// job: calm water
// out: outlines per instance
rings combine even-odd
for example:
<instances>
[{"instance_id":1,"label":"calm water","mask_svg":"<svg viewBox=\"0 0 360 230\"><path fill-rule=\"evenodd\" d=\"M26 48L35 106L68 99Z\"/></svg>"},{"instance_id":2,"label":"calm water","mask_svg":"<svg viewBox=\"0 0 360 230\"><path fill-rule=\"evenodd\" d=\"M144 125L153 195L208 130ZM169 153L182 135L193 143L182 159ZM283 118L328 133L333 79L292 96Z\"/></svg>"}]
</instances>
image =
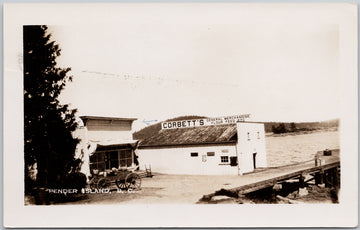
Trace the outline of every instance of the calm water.
<instances>
[{"instance_id":1,"label":"calm water","mask_svg":"<svg viewBox=\"0 0 360 230\"><path fill-rule=\"evenodd\" d=\"M332 132L320 132L308 134L282 136L276 137L266 137L266 141L267 157L268 167L280 166L304 161L311 160L313 159L317 151L325 150L326 148L331 149L335 149L340 147L339 138L339 131L334 131Z\"/></svg>"}]
</instances>

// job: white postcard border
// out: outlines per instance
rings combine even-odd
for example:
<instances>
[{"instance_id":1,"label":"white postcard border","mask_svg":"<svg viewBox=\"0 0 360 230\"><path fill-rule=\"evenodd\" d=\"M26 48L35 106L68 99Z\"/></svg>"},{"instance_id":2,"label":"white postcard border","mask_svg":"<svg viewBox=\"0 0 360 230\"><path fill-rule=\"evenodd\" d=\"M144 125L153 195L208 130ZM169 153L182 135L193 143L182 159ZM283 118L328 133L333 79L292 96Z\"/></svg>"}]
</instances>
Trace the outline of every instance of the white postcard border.
<instances>
[{"instance_id":1,"label":"white postcard border","mask_svg":"<svg viewBox=\"0 0 360 230\"><path fill-rule=\"evenodd\" d=\"M156 3L145 4L137 3L122 3L118 4L109 3L105 4L4 4L4 147L3 163L4 169L4 226L9 227L175 227L352 227L358 224L358 155L358 143L357 58L357 5L348 3L280 4L197 3L174 4ZM288 23L331 23L338 24L340 33L340 73L342 77L341 90L342 112L340 128L341 144L341 168L342 178L340 204L298 205L156 205L121 205L33 206L24 206L23 144L22 73L20 68L21 52L22 26L26 24L44 24L48 25L87 24L101 25L103 23L114 23L114 18L119 23L136 23L144 21L151 23L163 23L162 18L166 16L170 19L164 23L225 23L230 21L237 22L243 18L235 12L245 10L251 17L251 23L258 23L270 16L274 22L280 23L286 17ZM123 17L106 17L116 12ZM182 14L182 8L188 7L187 15Z\"/></svg>"}]
</instances>

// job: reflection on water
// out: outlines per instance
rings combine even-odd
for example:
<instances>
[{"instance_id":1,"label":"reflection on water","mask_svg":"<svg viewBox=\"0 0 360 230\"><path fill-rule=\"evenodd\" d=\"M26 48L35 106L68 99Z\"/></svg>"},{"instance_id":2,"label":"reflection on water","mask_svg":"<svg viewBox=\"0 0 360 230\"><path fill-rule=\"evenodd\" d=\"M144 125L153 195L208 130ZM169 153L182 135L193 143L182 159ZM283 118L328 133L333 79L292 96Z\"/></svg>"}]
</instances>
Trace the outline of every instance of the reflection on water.
<instances>
[{"instance_id":1,"label":"reflection on water","mask_svg":"<svg viewBox=\"0 0 360 230\"><path fill-rule=\"evenodd\" d=\"M325 150L326 148L331 149L336 149L340 148L339 133L337 130L332 132L320 132L307 134L293 135L273 137L266 137L266 141L267 157L268 167L281 166L309 160L313 159L317 151Z\"/></svg>"}]
</instances>

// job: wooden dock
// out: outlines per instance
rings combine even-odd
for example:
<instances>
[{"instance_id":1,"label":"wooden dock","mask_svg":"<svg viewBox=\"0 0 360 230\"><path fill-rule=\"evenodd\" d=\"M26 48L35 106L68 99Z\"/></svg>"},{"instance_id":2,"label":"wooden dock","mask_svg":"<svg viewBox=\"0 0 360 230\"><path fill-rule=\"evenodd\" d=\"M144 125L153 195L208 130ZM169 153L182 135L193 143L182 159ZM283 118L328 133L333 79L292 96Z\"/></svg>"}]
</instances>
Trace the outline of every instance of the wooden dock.
<instances>
[{"instance_id":1,"label":"wooden dock","mask_svg":"<svg viewBox=\"0 0 360 230\"><path fill-rule=\"evenodd\" d=\"M318 160L315 163L315 160L308 161L292 165L282 166L283 167L268 168L241 176L242 178L237 185L232 184L230 189L229 185L213 193L204 196L203 199L207 199L219 194L219 191L225 190L241 195L247 194L264 188L271 187L279 183L292 179L298 179L301 185L311 180L315 180L315 184L331 183L335 183L339 184L338 170L340 169L340 163L339 150L331 150L331 155L327 156L321 151L316 154ZM313 177L305 182L305 176L312 176ZM328 181L330 177L331 182Z\"/></svg>"}]
</instances>

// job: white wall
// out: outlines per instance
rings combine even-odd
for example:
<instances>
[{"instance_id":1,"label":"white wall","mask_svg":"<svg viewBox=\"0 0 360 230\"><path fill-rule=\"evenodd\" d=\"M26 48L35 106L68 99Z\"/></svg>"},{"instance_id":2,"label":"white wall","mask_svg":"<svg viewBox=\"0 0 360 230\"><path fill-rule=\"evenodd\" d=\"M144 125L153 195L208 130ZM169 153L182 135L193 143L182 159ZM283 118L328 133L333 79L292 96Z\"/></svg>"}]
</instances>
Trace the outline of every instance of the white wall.
<instances>
[{"instance_id":1,"label":"white wall","mask_svg":"<svg viewBox=\"0 0 360 230\"><path fill-rule=\"evenodd\" d=\"M255 162L256 160L256 168L267 167L264 124L256 123L244 123L237 123L237 129L238 141L236 144L220 145L215 145L211 146L207 145L193 146L186 147L182 146L176 147L144 147L137 150L137 153L139 157L140 169L144 169L144 165L151 165L152 171L161 173L174 174L212 175L237 175L254 171L254 167L253 154L256 153ZM238 156L238 160L239 166L230 166L230 164L225 165L221 164L220 156ZM206 156L206 162L202 162L202 156L207 154L207 152L216 152L214 157ZM198 157L190 157L191 152L198 152ZM228 152L223 153L226 149Z\"/></svg>"},{"instance_id":2,"label":"white wall","mask_svg":"<svg viewBox=\"0 0 360 230\"><path fill-rule=\"evenodd\" d=\"M75 158L81 159L82 161L82 163L80 171L80 172L84 173L88 178L91 174L90 172L89 161L89 157L91 153L89 150L88 145L89 147L88 132L85 126L77 128L78 129L74 131L73 135L75 138L79 138L80 141L76 147L75 154Z\"/></svg>"},{"instance_id":3,"label":"white wall","mask_svg":"<svg viewBox=\"0 0 360 230\"><path fill-rule=\"evenodd\" d=\"M79 127L73 134L73 136L81 140L77 146L75 152L75 158L78 158L82 160L81 172L88 176L91 176L89 164L90 160L89 157L95 150L96 145L90 141L100 141L117 140L132 141L132 136L131 127L133 121L122 121L116 120L112 121L108 120L91 120L91 119L87 121L86 126Z\"/></svg>"},{"instance_id":4,"label":"white wall","mask_svg":"<svg viewBox=\"0 0 360 230\"><path fill-rule=\"evenodd\" d=\"M92 120L90 119L86 124L88 135L89 140L103 141L110 140L132 140L132 134L131 130L132 122L134 121L121 121L113 120L115 121L105 120Z\"/></svg>"},{"instance_id":5,"label":"white wall","mask_svg":"<svg viewBox=\"0 0 360 230\"><path fill-rule=\"evenodd\" d=\"M236 149L235 144L219 145L209 145L182 147L167 147L141 148L137 150L139 158L140 169L145 169L144 165L151 165L152 172L156 172L170 174L182 174L205 175L238 175L238 166L230 166L230 164L221 164L221 156L236 156ZM191 157L191 152L197 152L199 157ZM207 152L215 152L215 156L207 156ZM204 154L206 157L206 162L201 161Z\"/></svg>"},{"instance_id":6,"label":"white wall","mask_svg":"<svg viewBox=\"0 0 360 230\"><path fill-rule=\"evenodd\" d=\"M264 124L256 123L243 123L237 123L237 130L238 138L237 147L239 160L240 174L250 172L254 170L253 163L253 153L257 153L256 156L256 168L263 167L267 167L266 152L265 137L265 133Z\"/></svg>"}]
</instances>

